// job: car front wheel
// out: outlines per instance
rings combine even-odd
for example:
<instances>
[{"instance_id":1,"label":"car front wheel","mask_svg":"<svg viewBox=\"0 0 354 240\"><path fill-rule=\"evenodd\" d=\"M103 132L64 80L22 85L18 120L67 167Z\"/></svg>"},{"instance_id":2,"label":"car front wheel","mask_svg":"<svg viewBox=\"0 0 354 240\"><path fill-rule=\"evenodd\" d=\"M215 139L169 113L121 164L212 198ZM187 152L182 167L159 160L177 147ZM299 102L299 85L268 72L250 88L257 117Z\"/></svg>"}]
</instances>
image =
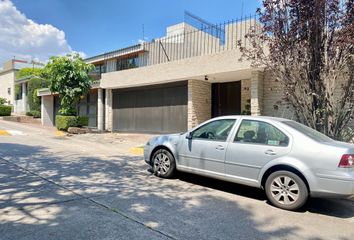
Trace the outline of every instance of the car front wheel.
<instances>
[{"instance_id":1,"label":"car front wheel","mask_svg":"<svg viewBox=\"0 0 354 240\"><path fill-rule=\"evenodd\" d=\"M291 172L287 171L276 171L270 175L267 179L265 186L265 191L267 196L269 200L274 206L287 210L295 210L301 207L306 203L308 196L308 190L303 180L297 175Z\"/></svg>"},{"instance_id":2,"label":"car front wheel","mask_svg":"<svg viewBox=\"0 0 354 240\"><path fill-rule=\"evenodd\" d=\"M157 176L164 178L169 178L173 176L176 170L175 160L173 156L168 150L164 149L158 149L154 154L152 160L152 167L153 173Z\"/></svg>"}]
</instances>

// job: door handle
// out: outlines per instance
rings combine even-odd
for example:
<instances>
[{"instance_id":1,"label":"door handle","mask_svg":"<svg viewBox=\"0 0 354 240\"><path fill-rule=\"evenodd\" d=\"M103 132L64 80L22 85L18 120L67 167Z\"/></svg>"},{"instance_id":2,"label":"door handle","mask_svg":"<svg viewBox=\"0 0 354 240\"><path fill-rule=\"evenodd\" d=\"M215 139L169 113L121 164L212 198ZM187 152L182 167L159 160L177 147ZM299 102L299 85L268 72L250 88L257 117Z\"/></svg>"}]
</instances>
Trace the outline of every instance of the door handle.
<instances>
[{"instance_id":1,"label":"door handle","mask_svg":"<svg viewBox=\"0 0 354 240\"><path fill-rule=\"evenodd\" d=\"M272 150L267 150L266 149L265 154L273 156L273 155L277 155L275 154L277 153Z\"/></svg>"},{"instance_id":2,"label":"door handle","mask_svg":"<svg viewBox=\"0 0 354 240\"><path fill-rule=\"evenodd\" d=\"M219 145L215 148L218 150L224 150L225 149L224 146L220 145Z\"/></svg>"}]
</instances>

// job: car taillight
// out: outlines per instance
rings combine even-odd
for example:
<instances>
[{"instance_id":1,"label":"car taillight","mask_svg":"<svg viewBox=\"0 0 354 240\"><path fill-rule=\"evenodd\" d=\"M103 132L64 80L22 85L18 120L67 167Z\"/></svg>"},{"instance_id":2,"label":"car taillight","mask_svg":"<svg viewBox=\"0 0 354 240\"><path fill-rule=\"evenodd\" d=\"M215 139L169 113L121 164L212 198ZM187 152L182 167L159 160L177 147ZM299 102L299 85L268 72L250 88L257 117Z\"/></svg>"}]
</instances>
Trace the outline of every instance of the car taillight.
<instances>
[{"instance_id":1,"label":"car taillight","mask_svg":"<svg viewBox=\"0 0 354 240\"><path fill-rule=\"evenodd\" d=\"M341 159L339 163L338 167L345 168L350 168L354 167L354 154L344 154Z\"/></svg>"}]
</instances>

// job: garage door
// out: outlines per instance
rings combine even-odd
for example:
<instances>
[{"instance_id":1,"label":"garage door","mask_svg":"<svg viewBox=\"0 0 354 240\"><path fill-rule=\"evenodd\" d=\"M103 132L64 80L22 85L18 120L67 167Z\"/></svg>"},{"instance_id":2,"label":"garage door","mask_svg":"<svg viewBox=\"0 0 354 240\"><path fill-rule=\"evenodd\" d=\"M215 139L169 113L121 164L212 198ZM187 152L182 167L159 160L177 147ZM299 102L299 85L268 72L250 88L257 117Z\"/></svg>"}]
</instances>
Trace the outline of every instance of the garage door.
<instances>
[{"instance_id":1,"label":"garage door","mask_svg":"<svg viewBox=\"0 0 354 240\"><path fill-rule=\"evenodd\" d=\"M151 87L138 88L121 90L113 90L113 130L120 131L138 132L167 133L179 132L187 130L187 82L182 82L182 83L170 85L162 85Z\"/></svg>"}]
</instances>

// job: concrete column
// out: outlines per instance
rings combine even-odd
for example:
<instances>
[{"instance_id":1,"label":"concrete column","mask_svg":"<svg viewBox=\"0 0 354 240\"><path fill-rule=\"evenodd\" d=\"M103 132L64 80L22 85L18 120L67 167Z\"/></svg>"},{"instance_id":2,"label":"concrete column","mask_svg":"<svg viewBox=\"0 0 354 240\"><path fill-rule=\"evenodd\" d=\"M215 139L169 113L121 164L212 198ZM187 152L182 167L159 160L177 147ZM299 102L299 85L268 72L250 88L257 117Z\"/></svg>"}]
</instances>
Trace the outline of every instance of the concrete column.
<instances>
[{"instance_id":1,"label":"concrete column","mask_svg":"<svg viewBox=\"0 0 354 240\"><path fill-rule=\"evenodd\" d=\"M188 83L188 130L189 130L201 123L211 118L211 86L210 82L199 80L189 80Z\"/></svg>"},{"instance_id":2,"label":"concrete column","mask_svg":"<svg viewBox=\"0 0 354 240\"><path fill-rule=\"evenodd\" d=\"M50 95L48 96L42 96L41 103L41 122L43 126L54 126L54 97Z\"/></svg>"},{"instance_id":3,"label":"concrete column","mask_svg":"<svg viewBox=\"0 0 354 240\"><path fill-rule=\"evenodd\" d=\"M104 129L104 121L105 123L104 114L104 104L103 93L103 89L99 88L98 90L98 94L97 113L97 128L99 131L103 131Z\"/></svg>"},{"instance_id":4,"label":"concrete column","mask_svg":"<svg viewBox=\"0 0 354 240\"><path fill-rule=\"evenodd\" d=\"M22 108L23 112L26 112L27 110L27 94L26 96L27 91L27 87L26 83L22 83L21 85L22 89L22 106L23 104Z\"/></svg>"},{"instance_id":5,"label":"concrete column","mask_svg":"<svg viewBox=\"0 0 354 240\"><path fill-rule=\"evenodd\" d=\"M112 131L112 122L113 118L112 109L112 90L110 89L106 89L105 102L105 130L110 131Z\"/></svg>"},{"instance_id":6,"label":"concrete column","mask_svg":"<svg viewBox=\"0 0 354 240\"><path fill-rule=\"evenodd\" d=\"M252 71L251 76L251 102L251 115L256 116L258 116L262 114L263 106L263 85L264 73L261 71Z\"/></svg>"}]
</instances>

